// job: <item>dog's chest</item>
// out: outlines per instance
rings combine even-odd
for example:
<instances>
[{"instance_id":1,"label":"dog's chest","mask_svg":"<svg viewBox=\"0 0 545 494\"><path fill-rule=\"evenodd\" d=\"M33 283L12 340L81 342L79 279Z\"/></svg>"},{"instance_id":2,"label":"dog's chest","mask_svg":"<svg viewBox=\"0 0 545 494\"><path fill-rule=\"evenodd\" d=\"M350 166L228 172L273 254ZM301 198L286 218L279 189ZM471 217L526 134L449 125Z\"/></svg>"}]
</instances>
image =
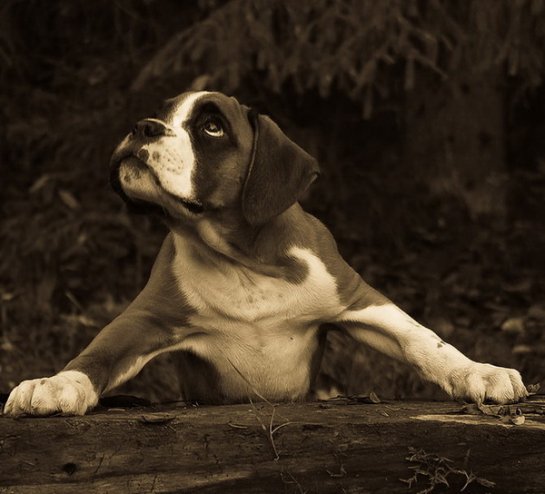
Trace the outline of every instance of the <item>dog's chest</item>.
<instances>
[{"instance_id":1,"label":"dog's chest","mask_svg":"<svg viewBox=\"0 0 545 494\"><path fill-rule=\"evenodd\" d=\"M216 259L209 263L185 254L183 244L177 244L176 276L180 289L189 303L196 311L195 320L199 320L202 324L214 324L223 321L232 321L265 327L286 321L295 325L328 319L342 310L337 291L336 282L320 259L309 250L293 246L288 253L289 257L302 264L305 275L296 282L280 277L274 277L262 274L244 266Z\"/></svg>"},{"instance_id":2,"label":"dog's chest","mask_svg":"<svg viewBox=\"0 0 545 494\"><path fill-rule=\"evenodd\" d=\"M196 332L186 342L186 348L208 362L215 370L215 376L201 386L197 383L205 377L190 368L185 369L183 379L191 384L189 394L201 401L219 402L244 399L256 390L263 396L274 400L295 399L304 396L312 380L313 362L319 348L318 330L321 323L333 319L342 309L335 280L318 257L308 249L293 247L287 252L304 275L295 282L288 279L268 276L239 265L215 259L207 263L188 254L182 240L177 243L176 278L184 297L194 310L188 321ZM210 391L213 381L222 389L219 396Z\"/></svg>"}]
</instances>

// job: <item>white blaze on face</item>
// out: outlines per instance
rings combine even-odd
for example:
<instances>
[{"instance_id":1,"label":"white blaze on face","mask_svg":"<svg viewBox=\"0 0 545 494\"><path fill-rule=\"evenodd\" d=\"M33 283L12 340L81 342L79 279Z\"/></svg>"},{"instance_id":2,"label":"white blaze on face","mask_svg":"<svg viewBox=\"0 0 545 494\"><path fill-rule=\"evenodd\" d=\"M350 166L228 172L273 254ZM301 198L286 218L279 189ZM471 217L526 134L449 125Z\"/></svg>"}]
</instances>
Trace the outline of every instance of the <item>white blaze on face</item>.
<instances>
[{"instance_id":1,"label":"white blaze on face","mask_svg":"<svg viewBox=\"0 0 545 494\"><path fill-rule=\"evenodd\" d=\"M170 122L173 127L178 128L182 127L186 123L190 116L192 112L194 106L197 101L203 96L210 93L207 91L201 91L190 94L180 102L180 103L172 113Z\"/></svg>"},{"instance_id":2,"label":"white blaze on face","mask_svg":"<svg viewBox=\"0 0 545 494\"><path fill-rule=\"evenodd\" d=\"M148 153L147 164L159 182L160 188L155 184L151 174L142 173L132 177L134 179L131 184L125 184L142 199L157 200L161 193L161 188L180 199L191 200L198 200L193 181L193 177L196 164L196 158L188 130L184 127L190 118L197 101L209 92L202 91L187 95L172 111L167 117L166 122L174 134L159 138L143 145L140 149Z\"/></svg>"},{"instance_id":3,"label":"white blaze on face","mask_svg":"<svg viewBox=\"0 0 545 494\"><path fill-rule=\"evenodd\" d=\"M181 164L181 171L178 176L172 178L173 184L173 188L176 194L184 198L195 199L194 194L195 194L192 177L196 164L196 158L192 146L189 134L184 126L189 119L195 104L201 97L209 92L201 91L188 96L174 112L171 123L179 137L179 153Z\"/></svg>"},{"instance_id":4,"label":"white blaze on face","mask_svg":"<svg viewBox=\"0 0 545 494\"><path fill-rule=\"evenodd\" d=\"M184 199L196 199L195 194L194 186L192 178L196 164L196 159L189 134L184 126L189 119L191 115L196 102L208 92L202 91L188 95L174 111L169 122L176 133L176 144L173 143L173 149L169 149L168 140L165 143L163 153L159 149L160 157L157 164L154 163L153 152L150 152L150 164L152 167L157 166L163 168L160 174L158 173L161 184L167 191ZM161 163L165 161L169 162L161 167ZM153 147L152 143L149 147Z\"/></svg>"}]
</instances>

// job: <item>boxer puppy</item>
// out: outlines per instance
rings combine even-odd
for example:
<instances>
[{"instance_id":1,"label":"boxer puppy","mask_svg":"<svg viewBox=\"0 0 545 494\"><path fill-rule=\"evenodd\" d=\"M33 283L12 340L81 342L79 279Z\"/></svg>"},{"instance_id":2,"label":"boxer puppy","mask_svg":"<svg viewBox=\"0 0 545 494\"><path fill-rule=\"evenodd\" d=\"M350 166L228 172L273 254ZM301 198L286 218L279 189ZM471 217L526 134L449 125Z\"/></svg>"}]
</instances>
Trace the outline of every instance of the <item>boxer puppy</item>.
<instances>
[{"instance_id":1,"label":"boxer puppy","mask_svg":"<svg viewBox=\"0 0 545 494\"><path fill-rule=\"evenodd\" d=\"M255 397L273 401L305 399L319 368L325 327L344 331L356 340L410 365L424 378L437 384L452 397L481 402L510 403L528 395L518 371L472 361L366 284L339 254L333 237L321 222L301 208L297 201L320 172L314 159L286 137L272 120L256 113L221 93L192 91L171 99L155 117L141 120L113 153L111 168L113 188L135 209L160 212L171 230L162 245L147 285L125 312L103 329L84 351L53 377L24 381L12 390L3 412L7 415L83 414L95 406L101 395L136 375L147 362L163 352L177 351L184 399L217 404L243 402Z\"/></svg>"}]
</instances>

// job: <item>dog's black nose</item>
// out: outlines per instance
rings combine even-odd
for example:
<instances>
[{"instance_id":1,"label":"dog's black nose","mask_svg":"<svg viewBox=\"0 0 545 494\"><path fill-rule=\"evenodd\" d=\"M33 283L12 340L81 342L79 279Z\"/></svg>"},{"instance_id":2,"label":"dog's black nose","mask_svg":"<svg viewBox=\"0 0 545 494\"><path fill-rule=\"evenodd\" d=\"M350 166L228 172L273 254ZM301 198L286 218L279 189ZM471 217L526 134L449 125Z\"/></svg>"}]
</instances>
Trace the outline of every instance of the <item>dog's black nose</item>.
<instances>
[{"instance_id":1,"label":"dog's black nose","mask_svg":"<svg viewBox=\"0 0 545 494\"><path fill-rule=\"evenodd\" d=\"M139 137L148 137L146 138L168 135L169 128L166 124L159 120L155 119L148 118L142 120L137 123L132 130L132 135Z\"/></svg>"}]
</instances>

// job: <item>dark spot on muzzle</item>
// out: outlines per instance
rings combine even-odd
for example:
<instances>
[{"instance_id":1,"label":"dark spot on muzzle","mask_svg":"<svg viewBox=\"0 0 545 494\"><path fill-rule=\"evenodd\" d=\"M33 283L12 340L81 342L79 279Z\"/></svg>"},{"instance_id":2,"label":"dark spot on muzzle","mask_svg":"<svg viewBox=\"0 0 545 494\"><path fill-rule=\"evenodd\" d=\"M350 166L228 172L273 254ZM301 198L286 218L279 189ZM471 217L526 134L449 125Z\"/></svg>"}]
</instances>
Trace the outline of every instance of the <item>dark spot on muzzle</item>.
<instances>
[{"instance_id":1,"label":"dark spot on muzzle","mask_svg":"<svg viewBox=\"0 0 545 494\"><path fill-rule=\"evenodd\" d=\"M146 163L149 158L149 153L148 151L144 149L140 149L137 153L137 157L145 163Z\"/></svg>"}]
</instances>

